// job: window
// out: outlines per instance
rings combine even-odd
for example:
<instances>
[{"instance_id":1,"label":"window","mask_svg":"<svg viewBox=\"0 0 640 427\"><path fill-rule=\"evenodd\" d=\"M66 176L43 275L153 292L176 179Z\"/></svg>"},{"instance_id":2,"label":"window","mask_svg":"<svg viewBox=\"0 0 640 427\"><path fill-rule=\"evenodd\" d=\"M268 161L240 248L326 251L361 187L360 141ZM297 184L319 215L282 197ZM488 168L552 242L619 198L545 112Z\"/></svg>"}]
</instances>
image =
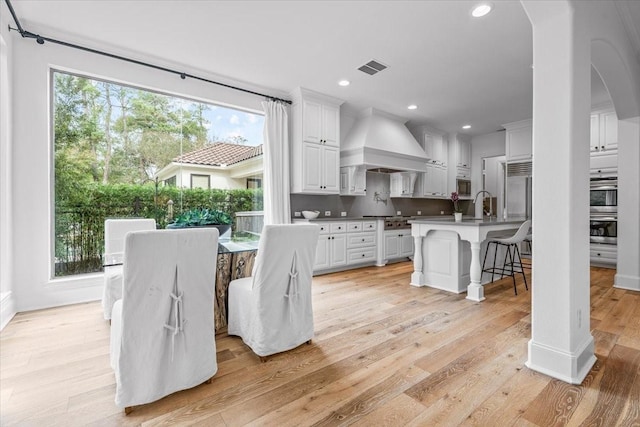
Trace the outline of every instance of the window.
<instances>
[{"instance_id":1,"label":"window","mask_svg":"<svg viewBox=\"0 0 640 427\"><path fill-rule=\"evenodd\" d=\"M208 175L191 174L191 180L190 187L193 188L209 189L210 187L210 176Z\"/></svg>"},{"instance_id":2,"label":"window","mask_svg":"<svg viewBox=\"0 0 640 427\"><path fill-rule=\"evenodd\" d=\"M262 191L259 187L232 189L238 187L237 182L223 184L234 167L241 168L248 151L258 153L263 151L251 148L262 144L264 120L262 115L72 74L54 71L52 75L53 144L55 245L53 255L54 277L102 271L104 219L118 217L154 217L159 228L163 228L183 211L194 208L220 209L235 219L237 212L250 212L261 217L262 205ZM199 155L212 147L229 147L221 156L227 156L225 161L216 160L208 164L209 157ZM208 167L213 168L209 174L192 172L194 168L202 171ZM219 171L219 163L229 163L222 175ZM234 234L243 229L237 221L233 226ZM262 223L258 221L247 221L248 225Z\"/></svg>"},{"instance_id":3,"label":"window","mask_svg":"<svg viewBox=\"0 0 640 427\"><path fill-rule=\"evenodd\" d=\"M258 178L247 178L246 187L248 189L255 189L262 188L262 179Z\"/></svg>"}]
</instances>

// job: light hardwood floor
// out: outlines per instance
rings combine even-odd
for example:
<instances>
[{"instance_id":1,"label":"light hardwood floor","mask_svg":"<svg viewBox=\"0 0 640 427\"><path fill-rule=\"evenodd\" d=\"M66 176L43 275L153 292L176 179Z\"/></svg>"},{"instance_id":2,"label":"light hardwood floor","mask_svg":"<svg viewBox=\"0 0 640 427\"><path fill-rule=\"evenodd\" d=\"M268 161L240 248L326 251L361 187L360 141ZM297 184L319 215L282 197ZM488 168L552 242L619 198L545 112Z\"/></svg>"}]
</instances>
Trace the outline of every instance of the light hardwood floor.
<instances>
[{"instance_id":1,"label":"light hardwood floor","mask_svg":"<svg viewBox=\"0 0 640 427\"><path fill-rule=\"evenodd\" d=\"M412 265L404 262L381 268L374 267L327 275L314 278L315 337L313 343L269 358L264 364L237 337L217 336L219 370L212 383L174 394L152 404L136 407L128 417L114 405L115 379L109 364L109 325L103 320L99 302L18 314L0 334L0 424L5 425L147 425L167 424L225 426L299 426L316 425L401 426L468 425L491 426L552 426L561 425L640 426L640 293L612 288L614 270L593 268L591 278L591 326L596 342L597 363L581 386L567 384L534 372L524 366L530 334L530 295L519 280L519 296L514 295L510 278L486 286L486 302L472 303L460 295L407 285Z\"/></svg>"}]
</instances>

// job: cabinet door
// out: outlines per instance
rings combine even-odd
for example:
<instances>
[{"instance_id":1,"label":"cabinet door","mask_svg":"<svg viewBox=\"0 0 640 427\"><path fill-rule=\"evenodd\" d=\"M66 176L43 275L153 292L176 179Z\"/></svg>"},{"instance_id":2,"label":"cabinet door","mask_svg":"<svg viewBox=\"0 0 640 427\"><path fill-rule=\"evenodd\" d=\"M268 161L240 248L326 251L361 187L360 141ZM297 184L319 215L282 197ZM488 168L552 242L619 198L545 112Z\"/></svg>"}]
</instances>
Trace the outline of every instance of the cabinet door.
<instances>
[{"instance_id":1,"label":"cabinet door","mask_svg":"<svg viewBox=\"0 0 640 427\"><path fill-rule=\"evenodd\" d=\"M591 151L598 151L600 146L599 120L599 114L592 114L590 117L590 147Z\"/></svg>"},{"instance_id":2,"label":"cabinet door","mask_svg":"<svg viewBox=\"0 0 640 427\"><path fill-rule=\"evenodd\" d=\"M303 180L302 191L321 191L323 184L322 170L323 164L322 166L323 147L317 144L307 143L303 143L303 166L302 170L303 176Z\"/></svg>"},{"instance_id":3,"label":"cabinet door","mask_svg":"<svg viewBox=\"0 0 640 427\"><path fill-rule=\"evenodd\" d=\"M402 234L400 246L400 255L404 257L410 257L414 255L414 241L413 237L410 232L406 232Z\"/></svg>"},{"instance_id":4,"label":"cabinet door","mask_svg":"<svg viewBox=\"0 0 640 427\"><path fill-rule=\"evenodd\" d=\"M437 183L438 181L439 189L439 194L442 196L447 196L448 194L448 185L447 168L445 167L438 167L440 168L436 168L438 172L439 177Z\"/></svg>"},{"instance_id":5,"label":"cabinet door","mask_svg":"<svg viewBox=\"0 0 640 427\"><path fill-rule=\"evenodd\" d=\"M353 194L360 195L366 195L366 170L364 166L359 166L355 168L353 176L353 183L354 189Z\"/></svg>"},{"instance_id":6,"label":"cabinet door","mask_svg":"<svg viewBox=\"0 0 640 427\"><path fill-rule=\"evenodd\" d=\"M434 179L435 181L435 171L434 173L435 166L431 164L427 164L425 173L423 173L422 178L423 196L427 197L434 196L435 194Z\"/></svg>"},{"instance_id":7,"label":"cabinet door","mask_svg":"<svg viewBox=\"0 0 640 427\"><path fill-rule=\"evenodd\" d=\"M329 105L322 105L322 127L321 136L324 142L324 144L336 147L339 147L339 108Z\"/></svg>"},{"instance_id":8,"label":"cabinet door","mask_svg":"<svg viewBox=\"0 0 640 427\"><path fill-rule=\"evenodd\" d=\"M320 143L322 138L322 104L313 101L305 100L303 102L303 141L315 143Z\"/></svg>"},{"instance_id":9,"label":"cabinet door","mask_svg":"<svg viewBox=\"0 0 640 427\"><path fill-rule=\"evenodd\" d=\"M507 160L523 160L531 158L532 150L532 130L530 126L520 128L511 130L507 132L507 147L506 151L507 155Z\"/></svg>"},{"instance_id":10,"label":"cabinet door","mask_svg":"<svg viewBox=\"0 0 640 427\"><path fill-rule=\"evenodd\" d=\"M331 236L330 245L331 245L330 256L330 263L331 267L346 265L347 261L346 252L346 234L337 234Z\"/></svg>"},{"instance_id":11,"label":"cabinet door","mask_svg":"<svg viewBox=\"0 0 640 427\"><path fill-rule=\"evenodd\" d=\"M618 122L617 117L615 112L601 113L599 122L600 126L600 149L602 150L617 149L618 133Z\"/></svg>"},{"instance_id":12,"label":"cabinet door","mask_svg":"<svg viewBox=\"0 0 640 427\"><path fill-rule=\"evenodd\" d=\"M428 159L434 159L434 136L428 133L424 133L424 150Z\"/></svg>"},{"instance_id":13,"label":"cabinet door","mask_svg":"<svg viewBox=\"0 0 640 427\"><path fill-rule=\"evenodd\" d=\"M340 159L339 154L339 149L334 147L324 146L322 148L323 155L322 153L322 190L326 192L338 194L340 189L339 186L340 173L339 166ZM309 168L309 165L305 166ZM318 168L320 165L316 165Z\"/></svg>"},{"instance_id":14,"label":"cabinet door","mask_svg":"<svg viewBox=\"0 0 640 427\"><path fill-rule=\"evenodd\" d=\"M468 168L470 167L470 151L471 149L469 141L465 141L457 140L457 151L456 155L457 159L457 167Z\"/></svg>"},{"instance_id":15,"label":"cabinet door","mask_svg":"<svg viewBox=\"0 0 640 427\"><path fill-rule=\"evenodd\" d=\"M330 241L331 236L327 235L320 235L318 240L316 252L316 256L314 266L314 270L320 270L324 269L329 268L330 264Z\"/></svg>"},{"instance_id":16,"label":"cabinet door","mask_svg":"<svg viewBox=\"0 0 640 427\"><path fill-rule=\"evenodd\" d=\"M385 258L390 259L398 257L400 252L400 240L397 233L394 232L394 234L385 234L384 243L385 244L384 249Z\"/></svg>"}]
</instances>

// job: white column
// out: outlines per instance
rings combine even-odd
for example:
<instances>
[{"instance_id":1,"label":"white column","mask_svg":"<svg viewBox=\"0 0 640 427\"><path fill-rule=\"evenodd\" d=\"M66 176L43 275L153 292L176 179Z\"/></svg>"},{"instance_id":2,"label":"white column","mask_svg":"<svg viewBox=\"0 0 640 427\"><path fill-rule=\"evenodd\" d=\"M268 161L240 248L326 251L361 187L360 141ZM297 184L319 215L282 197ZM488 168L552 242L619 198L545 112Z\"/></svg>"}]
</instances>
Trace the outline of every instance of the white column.
<instances>
[{"instance_id":1,"label":"white column","mask_svg":"<svg viewBox=\"0 0 640 427\"><path fill-rule=\"evenodd\" d=\"M470 275L470 283L467 288L467 295L466 299L479 302L484 300L484 289L481 283L481 276L480 253L481 241L470 241L471 254Z\"/></svg>"},{"instance_id":2,"label":"white column","mask_svg":"<svg viewBox=\"0 0 640 427\"><path fill-rule=\"evenodd\" d=\"M640 291L640 184L640 170L638 166L640 162L640 116L632 119L618 121L618 230L623 232L619 233L617 247L618 251L617 272L615 278L615 287Z\"/></svg>"},{"instance_id":3,"label":"white column","mask_svg":"<svg viewBox=\"0 0 640 427\"><path fill-rule=\"evenodd\" d=\"M529 343L529 356L526 365L532 369L570 383L581 383L595 362L593 337L590 332L590 292L588 224L589 218L589 130L590 108L590 40L584 18L567 2L522 1L533 26L533 227L537 235L533 249L532 322L532 338Z\"/></svg>"},{"instance_id":4,"label":"white column","mask_svg":"<svg viewBox=\"0 0 640 427\"><path fill-rule=\"evenodd\" d=\"M425 280L423 268L423 236L418 235L414 235L414 257L413 261L414 265L414 271L411 276L411 280L410 285L420 287L425 285ZM419 228L419 226L413 226L414 227Z\"/></svg>"}]
</instances>

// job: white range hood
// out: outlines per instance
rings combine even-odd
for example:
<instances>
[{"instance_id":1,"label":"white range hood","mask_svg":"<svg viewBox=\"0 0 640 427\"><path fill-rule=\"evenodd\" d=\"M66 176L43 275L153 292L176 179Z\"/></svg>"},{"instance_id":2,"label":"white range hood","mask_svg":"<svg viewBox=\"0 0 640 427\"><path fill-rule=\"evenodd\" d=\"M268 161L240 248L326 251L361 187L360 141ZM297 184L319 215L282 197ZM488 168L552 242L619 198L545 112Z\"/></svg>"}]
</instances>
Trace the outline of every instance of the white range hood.
<instances>
[{"instance_id":1,"label":"white range hood","mask_svg":"<svg viewBox=\"0 0 640 427\"><path fill-rule=\"evenodd\" d=\"M422 172L426 171L427 156L416 140L403 123L406 121L398 117L372 108L368 108L362 112L349 133L341 144L340 159L341 166L356 166L363 165L368 169L376 169L389 172L404 171L413 171Z\"/></svg>"}]
</instances>

